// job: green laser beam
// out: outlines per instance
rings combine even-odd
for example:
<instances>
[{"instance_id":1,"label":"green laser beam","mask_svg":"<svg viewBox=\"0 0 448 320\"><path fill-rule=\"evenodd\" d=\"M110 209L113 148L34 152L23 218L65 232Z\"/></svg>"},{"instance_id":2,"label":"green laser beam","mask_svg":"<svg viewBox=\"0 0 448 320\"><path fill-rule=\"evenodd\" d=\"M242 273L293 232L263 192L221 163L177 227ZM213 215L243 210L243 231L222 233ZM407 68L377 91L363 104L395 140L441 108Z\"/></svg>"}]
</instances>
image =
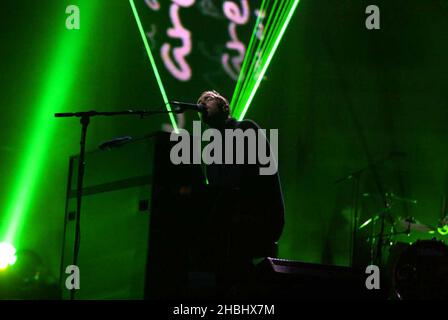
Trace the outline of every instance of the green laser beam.
<instances>
[{"instance_id":1,"label":"green laser beam","mask_svg":"<svg viewBox=\"0 0 448 320\"><path fill-rule=\"evenodd\" d=\"M257 46L256 52L247 51L239 79L236 86L234 94L232 98L231 105L233 112L233 116L240 120L244 118L252 102L269 67L281 41L299 4L299 0L281 1L276 0L268 10L269 14L263 35ZM249 48L253 48L256 38L252 36ZM246 72L249 59L251 61L249 69ZM264 0L262 4L268 6L270 2L264 3ZM257 22L255 28L259 27Z\"/></svg>"},{"instance_id":2,"label":"green laser beam","mask_svg":"<svg viewBox=\"0 0 448 320\"><path fill-rule=\"evenodd\" d=\"M167 109L170 112L169 115L172 125L176 133L178 133L178 127L171 108L164 86L162 81L156 64L150 48L137 10L135 5L134 0L129 0L135 19L143 41L145 49L146 49L152 68L157 82L162 96Z\"/></svg>"},{"instance_id":3,"label":"green laser beam","mask_svg":"<svg viewBox=\"0 0 448 320\"><path fill-rule=\"evenodd\" d=\"M446 225L442 227L438 227L437 230L438 231L440 235L444 236L448 235L448 226Z\"/></svg>"},{"instance_id":4,"label":"green laser beam","mask_svg":"<svg viewBox=\"0 0 448 320\"><path fill-rule=\"evenodd\" d=\"M273 47L269 51L269 55L266 62L263 66L254 87L251 92L248 98L243 107L243 110L237 120L242 120L245 116L261 83L270 64L283 37L287 27L297 7L299 0L295 0L292 9L290 9L286 20L282 27L278 37L277 36Z\"/></svg>"},{"instance_id":5,"label":"green laser beam","mask_svg":"<svg viewBox=\"0 0 448 320\"><path fill-rule=\"evenodd\" d=\"M263 53L262 48L265 42L269 35L275 28L271 27L275 15L276 5L279 3L275 0L271 7L269 7L270 3L268 0L267 7L268 17L265 25L263 33L260 40L258 43L254 53L248 51L244 60L243 64L250 60L249 71L244 70L245 74L244 77L245 81L243 82L242 87L238 96L236 100L232 105L234 111L234 115L241 111L241 100L245 98L245 93L247 93L247 88L250 84L253 78L254 72L256 68L262 60ZM254 47L250 44L248 44L250 48ZM256 39L252 39L253 41L257 41Z\"/></svg>"},{"instance_id":6,"label":"green laser beam","mask_svg":"<svg viewBox=\"0 0 448 320\"><path fill-rule=\"evenodd\" d=\"M21 155L9 202L5 203L4 214L5 223L0 233L5 241L19 247L20 237L31 204L34 198L37 186L42 177L43 168L50 150L51 141L55 128L54 112L66 103L67 96L75 79L76 71L81 61L81 53L86 43L86 31L78 30L68 31L62 23L61 27L62 31L53 57L49 61L52 65L49 72L44 79L40 95L36 100L36 104L31 104L34 112L30 112L33 116L27 126L30 130L24 135L28 140L26 146ZM98 6L98 2L92 2L96 5L85 6L82 17L84 21L88 21L93 16Z\"/></svg>"},{"instance_id":7,"label":"green laser beam","mask_svg":"<svg viewBox=\"0 0 448 320\"><path fill-rule=\"evenodd\" d=\"M263 35L263 39L259 43L255 55L257 59L253 59L250 67L248 81L244 84L243 89L244 94L239 100L237 105L240 106L241 105L240 100L247 99L248 95L253 88L253 84L257 78L257 72L263 64L266 58L265 53L273 36L275 35L279 27L279 18L283 9L282 5L284 5L291 0L287 0L282 2L274 1L269 18L266 24L266 34ZM280 5L277 7L278 3Z\"/></svg>"},{"instance_id":8,"label":"green laser beam","mask_svg":"<svg viewBox=\"0 0 448 320\"><path fill-rule=\"evenodd\" d=\"M369 219L360 226L359 229L362 229L371 223L373 220L371 217L370 219Z\"/></svg>"},{"instance_id":9,"label":"green laser beam","mask_svg":"<svg viewBox=\"0 0 448 320\"><path fill-rule=\"evenodd\" d=\"M261 25L262 18L262 14L265 12L267 4L269 3L269 0L263 0L259 11L259 15L256 22L249 42L249 46L246 52L248 53L252 52L255 44L259 26ZM231 102L235 103L236 99L239 95L241 88L243 82L246 76L248 63L249 59L244 58L241 69L234 92L232 97ZM231 104L231 110L233 110L233 104Z\"/></svg>"}]
</instances>

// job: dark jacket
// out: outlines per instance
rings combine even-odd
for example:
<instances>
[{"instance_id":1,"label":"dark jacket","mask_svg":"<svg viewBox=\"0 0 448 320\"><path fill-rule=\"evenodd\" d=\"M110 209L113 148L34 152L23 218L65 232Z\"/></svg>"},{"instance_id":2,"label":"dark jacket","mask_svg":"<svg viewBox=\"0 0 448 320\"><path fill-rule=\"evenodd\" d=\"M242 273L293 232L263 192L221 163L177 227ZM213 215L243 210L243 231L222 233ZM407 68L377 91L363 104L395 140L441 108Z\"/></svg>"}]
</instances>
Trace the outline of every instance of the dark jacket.
<instances>
[{"instance_id":1,"label":"dark jacket","mask_svg":"<svg viewBox=\"0 0 448 320\"><path fill-rule=\"evenodd\" d=\"M241 255L253 257L260 257L269 255L274 244L280 237L284 224L284 203L278 171L273 175L260 175L259 170L261 166L257 156L256 164L248 164L248 158L247 154L248 148L247 140L245 140L244 148L245 160L244 164L235 164L236 156L236 150L234 145L234 164L211 164L206 167L207 176L210 188L217 190L211 217L212 223L217 233L224 239L226 250L232 255ZM252 120L237 121L231 117L226 123L225 129L239 129L243 130L252 129L257 132L260 127ZM257 134L257 146L261 143L265 143L268 148L264 149L270 151L269 143L264 134L260 142ZM225 145L223 137L223 156L225 153Z\"/></svg>"}]
</instances>

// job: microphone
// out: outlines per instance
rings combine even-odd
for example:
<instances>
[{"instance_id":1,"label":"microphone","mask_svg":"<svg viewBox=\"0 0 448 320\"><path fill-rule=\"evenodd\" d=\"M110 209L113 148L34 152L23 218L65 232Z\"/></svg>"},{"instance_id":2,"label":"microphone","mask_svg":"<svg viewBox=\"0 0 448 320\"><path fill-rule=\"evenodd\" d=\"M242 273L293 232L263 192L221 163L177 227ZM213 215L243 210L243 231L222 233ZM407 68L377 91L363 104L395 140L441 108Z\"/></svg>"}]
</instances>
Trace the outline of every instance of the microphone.
<instances>
[{"instance_id":1,"label":"microphone","mask_svg":"<svg viewBox=\"0 0 448 320\"><path fill-rule=\"evenodd\" d=\"M171 101L170 104L177 107L176 111L180 113L184 112L186 110L191 110L199 112L203 112L207 110L206 109L204 105L199 104L187 103L175 101Z\"/></svg>"}]
</instances>

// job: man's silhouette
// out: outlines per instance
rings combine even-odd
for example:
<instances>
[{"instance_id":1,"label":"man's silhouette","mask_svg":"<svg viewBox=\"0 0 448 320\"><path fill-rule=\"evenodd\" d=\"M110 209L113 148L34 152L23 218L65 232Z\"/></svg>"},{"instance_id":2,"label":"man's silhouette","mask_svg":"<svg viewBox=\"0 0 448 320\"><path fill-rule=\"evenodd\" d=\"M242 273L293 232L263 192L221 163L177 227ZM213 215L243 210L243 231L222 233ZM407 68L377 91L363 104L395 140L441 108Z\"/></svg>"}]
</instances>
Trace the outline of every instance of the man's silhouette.
<instances>
[{"instance_id":1,"label":"man's silhouette","mask_svg":"<svg viewBox=\"0 0 448 320\"><path fill-rule=\"evenodd\" d=\"M236 149L233 153L233 164L211 164L206 166L206 173L209 184L207 196L205 200L207 209L206 217L201 231L198 235L201 249L201 258L204 263L208 263L218 276L218 284L224 292L234 284L244 281L253 271L252 259L274 255L273 251L283 229L284 223L284 203L278 173L271 175L260 175L260 164L258 160L253 164L248 164L248 142L246 138L244 148L245 159L244 164L235 164ZM257 130L261 128L254 122L249 120L238 121L230 116L229 104L227 100L215 91L206 91L200 97L197 103L205 106L201 116L202 121L210 127L218 130L222 133L223 141L222 159L225 159L225 150L224 133L226 129ZM257 136L257 144L264 142L270 155L269 143L263 134L261 139Z\"/></svg>"}]
</instances>

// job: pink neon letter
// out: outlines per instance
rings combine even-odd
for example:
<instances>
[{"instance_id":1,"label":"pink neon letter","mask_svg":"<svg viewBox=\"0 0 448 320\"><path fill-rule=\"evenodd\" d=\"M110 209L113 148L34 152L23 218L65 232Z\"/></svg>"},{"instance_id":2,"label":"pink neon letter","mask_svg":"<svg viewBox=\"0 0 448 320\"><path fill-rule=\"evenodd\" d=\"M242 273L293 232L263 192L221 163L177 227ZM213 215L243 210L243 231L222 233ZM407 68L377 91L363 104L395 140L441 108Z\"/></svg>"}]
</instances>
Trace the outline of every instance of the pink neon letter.
<instances>
[{"instance_id":1,"label":"pink neon letter","mask_svg":"<svg viewBox=\"0 0 448 320\"><path fill-rule=\"evenodd\" d=\"M145 1L148 6L149 7L153 10L156 11L160 10L160 2L159 4L158 0L145 0Z\"/></svg>"},{"instance_id":2,"label":"pink neon letter","mask_svg":"<svg viewBox=\"0 0 448 320\"><path fill-rule=\"evenodd\" d=\"M223 6L224 13L226 17L230 19L233 22L237 24L242 25L246 24L249 18L249 6L247 0L241 0L242 10L242 14L238 6L238 5L231 1L226 1Z\"/></svg>"},{"instance_id":3,"label":"pink neon letter","mask_svg":"<svg viewBox=\"0 0 448 320\"><path fill-rule=\"evenodd\" d=\"M181 81L187 81L191 79L192 71L185 58L187 56L191 53L192 47L191 35L189 31L183 27L179 15L179 6L188 7L194 4L195 0L173 0L173 3L170 8L170 15L174 28L169 28L167 32L168 36L175 39L181 39L183 46L178 48L174 48L172 54L174 58L174 62L170 57L171 45L167 43L162 45L161 50L162 59L165 65L172 75Z\"/></svg>"},{"instance_id":4,"label":"pink neon letter","mask_svg":"<svg viewBox=\"0 0 448 320\"><path fill-rule=\"evenodd\" d=\"M247 0L241 0L242 12L241 11L237 4L231 1L225 1L223 7L224 13L231 22L229 25L229 33L231 41L227 42L226 46L229 50L233 50L237 51L237 56L230 58L230 55L228 53L224 53L221 60L223 67L225 71L232 79L237 80L239 75L246 51L245 45L239 40L236 29L237 25L243 25L247 23L249 19L250 10L249 5ZM229 64L229 60L231 60L231 65Z\"/></svg>"}]
</instances>

